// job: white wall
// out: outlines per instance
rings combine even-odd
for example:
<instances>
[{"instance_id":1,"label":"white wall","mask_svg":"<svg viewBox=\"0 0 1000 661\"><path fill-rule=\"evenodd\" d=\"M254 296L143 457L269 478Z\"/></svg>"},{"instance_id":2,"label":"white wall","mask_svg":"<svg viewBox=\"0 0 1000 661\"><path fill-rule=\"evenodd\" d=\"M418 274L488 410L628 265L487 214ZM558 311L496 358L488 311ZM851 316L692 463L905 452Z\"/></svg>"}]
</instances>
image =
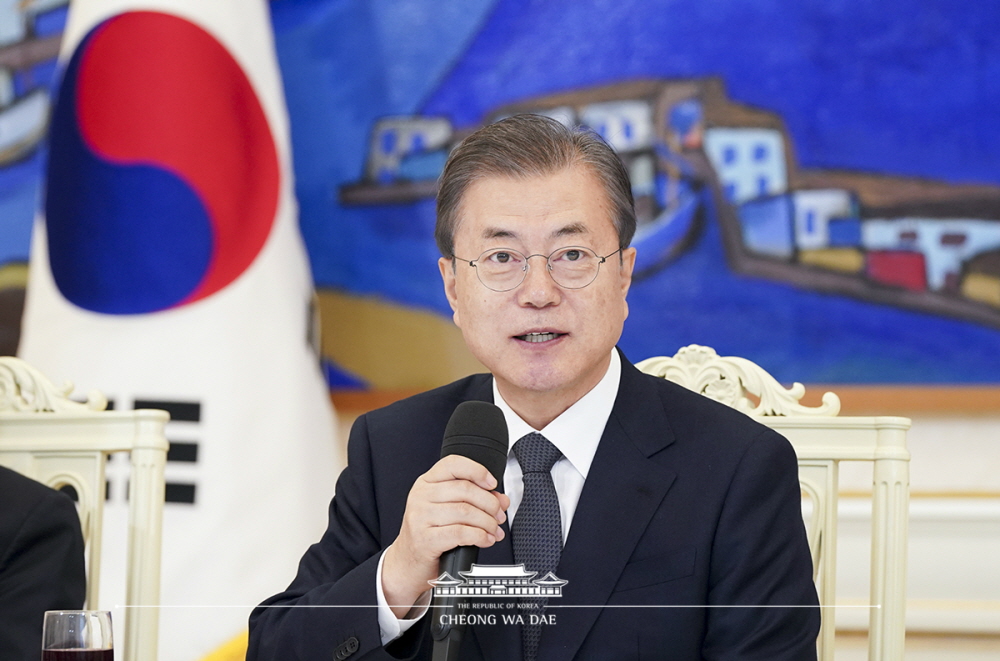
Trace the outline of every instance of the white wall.
<instances>
[{"instance_id":1,"label":"white wall","mask_svg":"<svg viewBox=\"0 0 1000 661\"><path fill-rule=\"evenodd\" d=\"M1000 634L1000 412L970 417L907 415L914 420L907 441L912 455L907 629L911 631ZM838 603L867 604L868 544L870 510L862 499L851 497L842 499L838 561ZM871 478L856 466L843 466L842 474L845 492L870 491L866 482ZM838 628L861 629L866 627L867 613L864 609L837 609Z\"/></svg>"}]
</instances>

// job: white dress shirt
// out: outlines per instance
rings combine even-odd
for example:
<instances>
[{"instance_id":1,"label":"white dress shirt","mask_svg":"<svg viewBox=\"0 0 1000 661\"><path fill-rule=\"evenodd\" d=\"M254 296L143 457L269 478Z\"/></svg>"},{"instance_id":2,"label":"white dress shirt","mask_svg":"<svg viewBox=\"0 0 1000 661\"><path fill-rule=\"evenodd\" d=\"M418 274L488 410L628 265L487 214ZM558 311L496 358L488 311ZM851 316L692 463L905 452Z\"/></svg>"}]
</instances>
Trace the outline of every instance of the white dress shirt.
<instances>
[{"instance_id":1,"label":"white dress shirt","mask_svg":"<svg viewBox=\"0 0 1000 661\"><path fill-rule=\"evenodd\" d=\"M607 373L595 387L541 430L535 430L524 421L509 407L498 391L495 380L493 384L494 401L504 414L509 432L508 460L504 476L504 492L512 499L507 514L509 521L513 521L523 495L523 478L521 468L512 450L514 443L528 433L538 431L562 452L563 456L553 466L551 473L560 504L563 542L566 542L577 504L617 395L621 371L621 362L617 351L613 351Z\"/></svg>"},{"instance_id":2,"label":"white dress shirt","mask_svg":"<svg viewBox=\"0 0 1000 661\"><path fill-rule=\"evenodd\" d=\"M494 379L493 384L494 402L504 414L509 433L508 459L504 477L504 491L512 500L507 511L508 522L513 521L523 496L523 480L521 468L511 449L514 443L526 434L538 431L564 454L552 467L551 472L560 504L563 542L567 540L570 527L587 476L617 396L621 372L621 361L617 351L613 349L608 370L595 387L541 430L535 430L514 412L502 397ZM377 584L378 618L383 646L404 633L423 616L429 603L430 591L423 594L412 614L413 618L397 619L389 607L383 592L381 579L382 565L385 556L384 551L378 565L376 578Z\"/></svg>"}]
</instances>

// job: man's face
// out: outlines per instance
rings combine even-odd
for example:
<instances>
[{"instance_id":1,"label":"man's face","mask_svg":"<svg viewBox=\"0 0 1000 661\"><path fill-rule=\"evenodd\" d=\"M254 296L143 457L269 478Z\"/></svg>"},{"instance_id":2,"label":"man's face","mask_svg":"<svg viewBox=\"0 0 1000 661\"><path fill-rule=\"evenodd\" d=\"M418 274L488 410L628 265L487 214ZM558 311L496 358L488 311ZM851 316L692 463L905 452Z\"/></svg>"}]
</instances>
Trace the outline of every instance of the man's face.
<instances>
[{"instance_id":1,"label":"man's face","mask_svg":"<svg viewBox=\"0 0 1000 661\"><path fill-rule=\"evenodd\" d=\"M596 280L583 289L563 289L552 280L541 257L533 257L524 281L511 291L495 292L482 285L469 263L441 258L439 265L454 319L472 353L491 370L504 397L517 410L516 402L545 397L554 405L562 406L556 416L594 387L606 371L612 349L620 337L628 310L626 300L636 253L632 247L602 263ZM584 166L574 166L554 174L522 180L495 176L474 182L465 193L458 214L459 220L454 239L455 255L474 261L484 250L507 247L526 255L547 255L565 246L585 246L603 257L618 249L618 238L611 219L610 207L598 179Z\"/></svg>"}]
</instances>

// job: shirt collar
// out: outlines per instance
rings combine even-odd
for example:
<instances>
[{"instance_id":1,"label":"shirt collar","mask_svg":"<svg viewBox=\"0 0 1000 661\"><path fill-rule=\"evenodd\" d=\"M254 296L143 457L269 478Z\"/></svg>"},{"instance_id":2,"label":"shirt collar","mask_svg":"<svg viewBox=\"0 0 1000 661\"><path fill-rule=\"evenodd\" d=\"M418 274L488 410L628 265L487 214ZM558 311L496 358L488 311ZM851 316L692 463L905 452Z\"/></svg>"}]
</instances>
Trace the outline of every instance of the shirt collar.
<instances>
[{"instance_id":1,"label":"shirt collar","mask_svg":"<svg viewBox=\"0 0 1000 661\"><path fill-rule=\"evenodd\" d=\"M541 430L534 430L510 408L501 395L494 379L493 384L494 402L503 412L509 431L509 449L518 439L531 432L538 431L557 447L582 476L586 478L618 393L621 373L621 361L617 350L613 349L609 366L603 378L595 387Z\"/></svg>"}]
</instances>

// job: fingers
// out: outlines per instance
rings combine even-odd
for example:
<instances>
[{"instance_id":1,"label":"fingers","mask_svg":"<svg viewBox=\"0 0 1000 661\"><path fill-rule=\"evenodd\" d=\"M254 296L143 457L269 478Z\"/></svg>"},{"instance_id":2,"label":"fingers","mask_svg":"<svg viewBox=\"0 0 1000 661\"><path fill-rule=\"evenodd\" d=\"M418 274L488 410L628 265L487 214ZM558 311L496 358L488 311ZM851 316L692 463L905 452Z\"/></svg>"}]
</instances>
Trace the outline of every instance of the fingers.
<instances>
[{"instance_id":1,"label":"fingers","mask_svg":"<svg viewBox=\"0 0 1000 661\"><path fill-rule=\"evenodd\" d=\"M495 478L481 465L465 457L453 455L441 459L426 473L417 479L409 494L400 535L414 553L429 558L436 558L445 551L460 545L489 546L506 535L500 526L506 519L505 509L509 504L509 498L492 490L498 486Z\"/></svg>"},{"instance_id":2,"label":"fingers","mask_svg":"<svg viewBox=\"0 0 1000 661\"><path fill-rule=\"evenodd\" d=\"M490 472L481 464L461 455L448 455L440 460L421 478L429 482L443 482L451 480L466 480L488 491L496 489L498 485L496 480Z\"/></svg>"},{"instance_id":3,"label":"fingers","mask_svg":"<svg viewBox=\"0 0 1000 661\"><path fill-rule=\"evenodd\" d=\"M440 505L435 509L436 515L433 525L446 525L450 523L467 523L475 525L475 521L467 518L457 518L463 515L475 516L478 512L488 515L494 525L506 521L506 516L498 492L488 491L470 482L463 480L452 480L443 482L430 482L420 485L420 495L425 497L427 506ZM484 520L481 527L487 527ZM454 515L456 518L451 518L447 515Z\"/></svg>"},{"instance_id":4,"label":"fingers","mask_svg":"<svg viewBox=\"0 0 1000 661\"><path fill-rule=\"evenodd\" d=\"M504 513L504 520L506 520L506 512L510 506L510 497L505 494L495 491L491 493L493 493L498 499L501 509Z\"/></svg>"}]
</instances>

